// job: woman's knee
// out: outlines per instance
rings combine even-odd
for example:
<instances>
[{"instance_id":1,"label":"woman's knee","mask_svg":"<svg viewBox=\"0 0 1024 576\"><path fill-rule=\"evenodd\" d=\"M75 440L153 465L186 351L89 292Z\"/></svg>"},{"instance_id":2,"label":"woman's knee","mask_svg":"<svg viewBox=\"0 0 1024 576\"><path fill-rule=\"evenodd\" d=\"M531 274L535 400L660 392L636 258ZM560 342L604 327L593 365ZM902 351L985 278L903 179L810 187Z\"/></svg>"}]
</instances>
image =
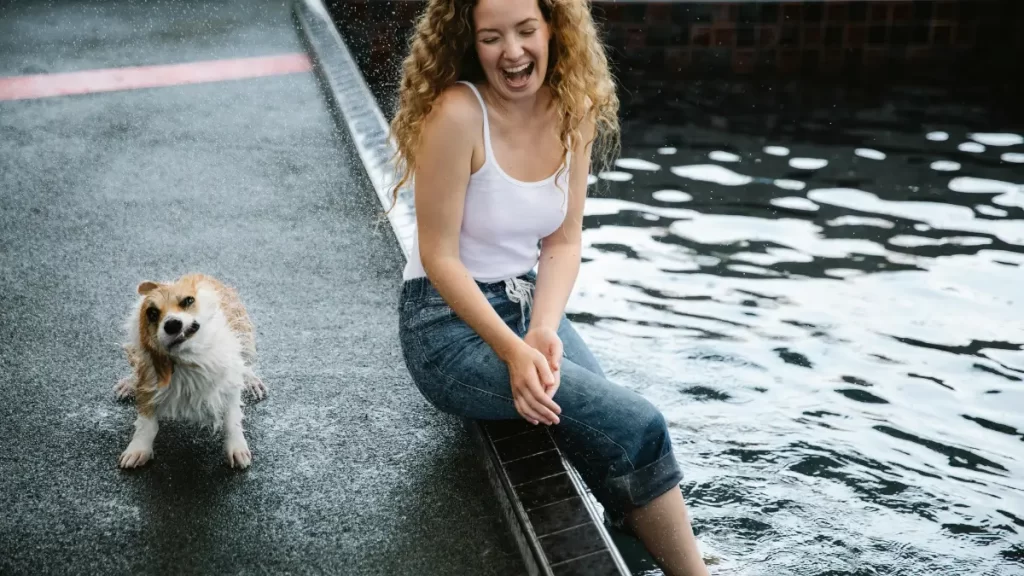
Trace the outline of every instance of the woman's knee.
<instances>
[{"instance_id":1,"label":"woman's knee","mask_svg":"<svg viewBox=\"0 0 1024 576\"><path fill-rule=\"evenodd\" d=\"M650 401L643 399L644 406L641 412L642 415L637 422L637 432L640 437L639 442L640 449L635 461L635 466L639 468L651 463L659 459L672 449L671 439L666 420L662 412L655 407Z\"/></svg>"},{"instance_id":2,"label":"woman's knee","mask_svg":"<svg viewBox=\"0 0 1024 576\"><path fill-rule=\"evenodd\" d=\"M577 399L585 407L578 415L585 420L584 425L598 434L583 432L580 448L582 472L594 492L613 513L621 515L652 500L682 480L682 474L674 457L669 429L663 413L642 395L611 383L593 381L579 388L585 397ZM573 418L572 411L563 406L563 413Z\"/></svg>"},{"instance_id":3,"label":"woman's knee","mask_svg":"<svg viewBox=\"0 0 1024 576\"><path fill-rule=\"evenodd\" d=\"M670 434L666 420L661 411L645 399L641 415L635 422L633 429L635 451L632 455L633 459L633 469L629 472L608 479L605 490L613 513L620 517L632 510L644 506L668 490L678 487L683 475L674 455Z\"/></svg>"}]
</instances>

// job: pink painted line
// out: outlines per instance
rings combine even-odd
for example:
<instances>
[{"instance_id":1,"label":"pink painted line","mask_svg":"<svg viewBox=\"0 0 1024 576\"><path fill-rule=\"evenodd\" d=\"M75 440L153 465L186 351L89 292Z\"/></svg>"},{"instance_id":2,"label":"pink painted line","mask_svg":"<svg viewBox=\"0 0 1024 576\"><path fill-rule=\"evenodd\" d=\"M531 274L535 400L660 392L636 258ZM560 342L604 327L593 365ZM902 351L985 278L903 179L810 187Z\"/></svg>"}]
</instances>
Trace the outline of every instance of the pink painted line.
<instances>
[{"instance_id":1,"label":"pink painted line","mask_svg":"<svg viewBox=\"0 0 1024 576\"><path fill-rule=\"evenodd\" d=\"M307 72L311 70L311 62L304 52L273 56L205 61L179 64L101 69L67 73L4 77L0 77L0 101L30 99L114 91L173 86Z\"/></svg>"}]
</instances>

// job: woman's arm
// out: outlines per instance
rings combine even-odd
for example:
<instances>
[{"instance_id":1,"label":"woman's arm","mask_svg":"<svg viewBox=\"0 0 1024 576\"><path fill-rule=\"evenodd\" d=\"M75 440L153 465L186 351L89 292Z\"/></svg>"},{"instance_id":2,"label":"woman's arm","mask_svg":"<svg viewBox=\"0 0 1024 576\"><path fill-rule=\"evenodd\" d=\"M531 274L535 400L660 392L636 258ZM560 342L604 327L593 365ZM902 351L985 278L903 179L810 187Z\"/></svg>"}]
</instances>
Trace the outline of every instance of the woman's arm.
<instances>
[{"instance_id":1,"label":"woman's arm","mask_svg":"<svg viewBox=\"0 0 1024 576\"><path fill-rule=\"evenodd\" d=\"M470 176L474 141L472 135L479 132L477 114L467 103L467 94L459 94L460 88L451 88L440 95L431 112L425 119L418 151L415 175L415 208L420 259L429 279L452 309L477 332L504 360L521 340L501 319L487 301L459 257L459 237L463 216L465 195Z\"/></svg>"},{"instance_id":2,"label":"woman's arm","mask_svg":"<svg viewBox=\"0 0 1024 576\"><path fill-rule=\"evenodd\" d=\"M533 422L557 423L558 406L544 394L542 386L555 383L544 356L524 342L501 318L487 300L460 258L459 239L463 216L465 195L470 176L474 141L471 135L481 133L482 117L474 97L454 87L440 96L425 121L419 146L415 176L415 205L420 258L428 278L455 313L481 336L508 367L517 410Z\"/></svg>"},{"instance_id":3,"label":"woman's arm","mask_svg":"<svg viewBox=\"0 0 1024 576\"><path fill-rule=\"evenodd\" d=\"M565 219L561 227L553 233L543 239L542 244L529 331L544 330L556 331L577 278L580 264L583 210L587 191L587 179L590 169L592 141L594 133L594 125L589 115L580 128L581 137L573 148L569 179L569 202Z\"/></svg>"}]
</instances>

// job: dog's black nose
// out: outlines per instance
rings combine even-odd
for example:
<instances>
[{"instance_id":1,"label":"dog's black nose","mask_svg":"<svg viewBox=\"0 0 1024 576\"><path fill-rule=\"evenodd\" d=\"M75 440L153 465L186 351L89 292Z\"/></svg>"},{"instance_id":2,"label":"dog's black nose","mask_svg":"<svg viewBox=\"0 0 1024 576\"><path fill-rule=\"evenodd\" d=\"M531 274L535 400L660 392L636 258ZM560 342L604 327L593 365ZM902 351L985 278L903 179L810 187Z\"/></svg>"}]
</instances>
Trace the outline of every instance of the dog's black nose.
<instances>
[{"instance_id":1,"label":"dog's black nose","mask_svg":"<svg viewBox=\"0 0 1024 576\"><path fill-rule=\"evenodd\" d=\"M186 337L190 337L198 331L200 327L200 325L197 321L193 321L189 328L185 332Z\"/></svg>"},{"instance_id":2,"label":"dog's black nose","mask_svg":"<svg viewBox=\"0 0 1024 576\"><path fill-rule=\"evenodd\" d=\"M182 327L182 323L180 320L172 318L167 320L164 325L164 329L167 334L172 335L176 335L181 332Z\"/></svg>"}]
</instances>

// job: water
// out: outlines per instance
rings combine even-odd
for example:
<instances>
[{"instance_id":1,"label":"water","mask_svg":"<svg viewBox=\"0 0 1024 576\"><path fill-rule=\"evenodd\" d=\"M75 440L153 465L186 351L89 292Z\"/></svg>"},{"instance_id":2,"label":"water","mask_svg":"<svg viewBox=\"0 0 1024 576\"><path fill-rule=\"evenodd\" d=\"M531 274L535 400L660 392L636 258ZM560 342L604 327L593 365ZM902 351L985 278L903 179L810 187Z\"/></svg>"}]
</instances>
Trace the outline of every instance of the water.
<instances>
[{"instance_id":1,"label":"water","mask_svg":"<svg viewBox=\"0 0 1024 576\"><path fill-rule=\"evenodd\" d=\"M625 113L622 159L592 190L585 222L583 265L568 311L616 381L639 391L665 411L686 476L683 486L700 539L718 574L1024 574L1024 297L1024 178L1022 126L983 105L965 104L952 94L909 90L856 98L837 92L780 94L778 90L700 83L680 91L634 95ZM637 574L658 574L633 555Z\"/></svg>"}]
</instances>

